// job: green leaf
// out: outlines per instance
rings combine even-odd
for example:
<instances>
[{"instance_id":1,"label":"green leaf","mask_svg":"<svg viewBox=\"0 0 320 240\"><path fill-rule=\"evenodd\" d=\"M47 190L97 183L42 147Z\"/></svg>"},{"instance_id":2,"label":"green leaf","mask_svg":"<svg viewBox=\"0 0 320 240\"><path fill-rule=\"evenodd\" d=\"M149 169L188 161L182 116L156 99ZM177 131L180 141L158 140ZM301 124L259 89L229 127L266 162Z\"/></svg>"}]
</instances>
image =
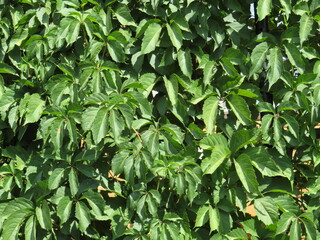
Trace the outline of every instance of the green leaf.
<instances>
[{"instance_id":1,"label":"green leaf","mask_svg":"<svg viewBox=\"0 0 320 240\"><path fill-rule=\"evenodd\" d=\"M216 64L214 61L208 61L205 65L204 70L204 74L203 72L204 78L203 76L203 81L205 85L209 85L211 82L214 75L217 71Z\"/></svg>"},{"instance_id":2,"label":"green leaf","mask_svg":"<svg viewBox=\"0 0 320 240\"><path fill-rule=\"evenodd\" d=\"M204 174L210 174L214 173L219 166L223 163L225 159L229 158L230 154L230 150L224 146L220 145L217 145L212 151L211 156L207 158L204 159L201 164L202 172L203 170Z\"/></svg>"},{"instance_id":3,"label":"green leaf","mask_svg":"<svg viewBox=\"0 0 320 240\"><path fill-rule=\"evenodd\" d=\"M252 129L248 130L244 129L240 129L242 130L235 131L231 137L230 144L230 151L231 149L232 153L235 153L246 145L256 142L259 136L259 131L256 129Z\"/></svg>"},{"instance_id":4,"label":"green leaf","mask_svg":"<svg viewBox=\"0 0 320 240\"><path fill-rule=\"evenodd\" d=\"M309 35L310 35L312 28L313 24L313 20L312 16L309 15L305 13L301 16L299 30L300 44L303 45L303 43L307 40Z\"/></svg>"},{"instance_id":5,"label":"green leaf","mask_svg":"<svg viewBox=\"0 0 320 240\"><path fill-rule=\"evenodd\" d=\"M36 214L37 220L42 228L46 230L51 230L52 226L51 216L50 214L50 210L48 204L46 200L43 200L41 206L42 207L36 207Z\"/></svg>"},{"instance_id":6,"label":"green leaf","mask_svg":"<svg viewBox=\"0 0 320 240\"><path fill-rule=\"evenodd\" d=\"M300 51L299 50L296 45L289 43L287 43L283 46L285 46L285 51L288 58L291 64L296 67L300 74L304 73L305 68L305 64Z\"/></svg>"},{"instance_id":7,"label":"green leaf","mask_svg":"<svg viewBox=\"0 0 320 240\"><path fill-rule=\"evenodd\" d=\"M273 84L281 77L283 70L283 57L279 48L277 47L275 47L270 49L270 53L268 61L268 66L269 70L268 72L269 90Z\"/></svg>"},{"instance_id":8,"label":"green leaf","mask_svg":"<svg viewBox=\"0 0 320 240\"><path fill-rule=\"evenodd\" d=\"M275 223L275 222L278 218L278 208L275 203L271 197L265 197L261 198L255 199L254 204L254 208L256 212L258 219L262 221L265 225L269 225Z\"/></svg>"},{"instance_id":9,"label":"green leaf","mask_svg":"<svg viewBox=\"0 0 320 240\"><path fill-rule=\"evenodd\" d=\"M46 102L42 100L39 94L32 94L28 99L28 103L27 103L25 119L24 125L29 123L33 123L38 121L40 118L42 114L45 103Z\"/></svg>"},{"instance_id":10,"label":"green leaf","mask_svg":"<svg viewBox=\"0 0 320 240\"><path fill-rule=\"evenodd\" d=\"M171 25L167 24L166 25L168 33L169 36L172 43L174 47L178 50L180 49L182 45L183 37L182 33L178 25L174 22L172 22Z\"/></svg>"},{"instance_id":11,"label":"green leaf","mask_svg":"<svg viewBox=\"0 0 320 240\"><path fill-rule=\"evenodd\" d=\"M317 236L317 232L315 224L310 219L302 217L300 217L300 219L304 225L306 230L307 236L308 239L312 240L316 240Z\"/></svg>"},{"instance_id":12,"label":"green leaf","mask_svg":"<svg viewBox=\"0 0 320 240\"><path fill-rule=\"evenodd\" d=\"M219 209L217 208L213 208L210 204L209 209L209 216L210 232L211 232L219 229L220 219Z\"/></svg>"},{"instance_id":13,"label":"green leaf","mask_svg":"<svg viewBox=\"0 0 320 240\"><path fill-rule=\"evenodd\" d=\"M250 71L249 76L251 76L255 73L259 71L261 71L264 61L265 62L268 50L269 50L269 47L267 42L263 42L259 44L253 49L251 56L251 61L252 65ZM260 0L259 2L264 2L264 0ZM271 0L267 0L266 2L270 1Z\"/></svg>"},{"instance_id":14,"label":"green leaf","mask_svg":"<svg viewBox=\"0 0 320 240\"><path fill-rule=\"evenodd\" d=\"M290 131L293 135L294 137L298 138L299 134L299 124L295 118L293 116L285 114L286 115L281 115L281 118L285 120L288 125L289 132Z\"/></svg>"},{"instance_id":15,"label":"green leaf","mask_svg":"<svg viewBox=\"0 0 320 240\"><path fill-rule=\"evenodd\" d=\"M92 136L95 143L98 143L106 136L108 128L108 120L107 122L108 116L108 108L106 107L99 107L101 108L93 107L89 107L82 115L81 122L82 126L85 131L91 130L93 136Z\"/></svg>"},{"instance_id":16,"label":"green leaf","mask_svg":"<svg viewBox=\"0 0 320 240\"><path fill-rule=\"evenodd\" d=\"M125 56L124 51L121 45L118 41L113 40L109 40L107 45L108 51L112 59L116 62L124 62L125 60Z\"/></svg>"},{"instance_id":17,"label":"green leaf","mask_svg":"<svg viewBox=\"0 0 320 240\"><path fill-rule=\"evenodd\" d=\"M80 22L78 20L74 20L70 22L69 28L70 30L67 35L66 40L68 44L72 44L72 43L76 42L79 36L80 30Z\"/></svg>"},{"instance_id":18,"label":"green leaf","mask_svg":"<svg viewBox=\"0 0 320 240\"><path fill-rule=\"evenodd\" d=\"M30 216L28 220L27 219L24 232L25 238L27 240L36 240L36 229L37 225L35 216L33 215L34 216Z\"/></svg>"},{"instance_id":19,"label":"green leaf","mask_svg":"<svg viewBox=\"0 0 320 240\"><path fill-rule=\"evenodd\" d=\"M176 141L180 144L183 144L184 138L184 134L178 126L173 124L166 124L161 127L161 129L162 129L170 133L175 141Z\"/></svg>"},{"instance_id":20,"label":"green leaf","mask_svg":"<svg viewBox=\"0 0 320 240\"><path fill-rule=\"evenodd\" d=\"M88 208L84 202L78 201L76 204L75 217L78 219L79 223L79 228L81 232L85 232L88 227L89 226L91 222L90 217L90 213Z\"/></svg>"},{"instance_id":21,"label":"green leaf","mask_svg":"<svg viewBox=\"0 0 320 240\"><path fill-rule=\"evenodd\" d=\"M288 239L293 240L300 240L301 238L301 227L299 223L299 221L296 217L292 222L292 224L290 228L290 238Z\"/></svg>"},{"instance_id":22,"label":"green leaf","mask_svg":"<svg viewBox=\"0 0 320 240\"><path fill-rule=\"evenodd\" d=\"M256 146L258 147L251 148L246 150L245 153L246 154L250 157L252 165L259 171L260 171L262 175L271 177L278 176L282 176L282 172L272 157L273 156L269 154L266 149L261 146Z\"/></svg>"},{"instance_id":23,"label":"green leaf","mask_svg":"<svg viewBox=\"0 0 320 240\"><path fill-rule=\"evenodd\" d=\"M56 153L59 154L63 144L64 132L64 127L65 123L63 119L59 118L55 118L52 122L51 125L51 129L50 133L51 137L51 140L54 146Z\"/></svg>"},{"instance_id":24,"label":"green leaf","mask_svg":"<svg viewBox=\"0 0 320 240\"><path fill-rule=\"evenodd\" d=\"M227 100L232 110L236 116L239 121L244 125L249 125L252 123L251 116L251 112L245 100L241 97L237 95L232 94L228 96Z\"/></svg>"},{"instance_id":25,"label":"green leaf","mask_svg":"<svg viewBox=\"0 0 320 240\"><path fill-rule=\"evenodd\" d=\"M121 134L121 133L125 128L125 124L123 119L120 115L118 111L116 109L112 109L110 112L109 123L110 121L110 126L112 130L114 137L116 141L120 138Z\"/></svg>"},{"instance_id":26,"label":"green leaf","mask_svg":"<svg viewBox=\"0 0 320 240\"><path fill-rule=\"evenodd\" d=\"M213 135L209 135L202 139L201 140L199 144L199 145L202 149L209 150L213 150L216 146L220 146L228 147L228 143L226 138L221 134L211 134Z\"/></svg>"},{"instance_id":27,"label":"green leaf","mask_svg":"<svg viewBox=\"0 0 320 240\"><path fill-rule=\"evenodd\" d=\"M175 74L173 74L172 76L171 74L169 81L164 75L164 81L168 96L171 103L174 107L177 104L178 100L178 80Z\"/></svg>"},{"instance_id":28,"label":"green leaf","mask_svg":"<svg viewBox=\"0 0 320 240\"><path fill-rule=\"evenodd\" d=\"M296 216L292 213L290 212L286 212L282 214L279 221L277 225L276 235L281 234L285 232L286 232L290 225L292 221Z\"/></svg>"},{"instance_id":29,"label":"green leaf","mask_svg":"<svg viewBox=\"0 0 320 240\"><path fill-rule=\"evenodd\" d=\"M204 225L209 219L209 215L208 210L209 212L209 207L208 205L205 205L201 206L198 210L196 216L197 214L196 220L195 227L200 227Z\"/></svg>"},{"instance_id":30,"label":"green leaf","mask_svg":"<svg viewBox=\"0 0 320 240\"><path fill-rule=\"evenodd\" d=\"M234 161L237 174L239 178L247 192L255 194L259 193L257 180L256 175L251 163L250 158L247 154L242 154Z\"/></svg>"},{"instance_id":31,"label":"green leaf","mask_svg":"<svg viewBox=\"0 0 320 240\"><path fill-rule=\"evenodd\" d=\"M69 173L69 184L72 197L73 196L75 196L77 194L79 186L79 183L77 174L74 168L71 168L70 172Z\"/></svg>"},{"instance_id":32,"label":"green leaf","mask_svg":"<svg viewBox=\"0 0 320 240\"><path fill-rule=\"evenodd\" d=\"M61 225L67 221L70 218L72 206L72 202L68 196L63 196L60 200L57 207L57 215L60 219L60 223Z\"/></svg>"},{"instance_id":33,"label":"green leaf","mask_svg":"<svg viewBox=\"0 0 320 240\"><path fill-rule=\"evenodd\" d=\"M49 177L48 182L48 188L51 190L58 188L62 178L64 174L65 169L63 168L55 168Z\"/></svg>"},{"instance_id":34,"label":"green leaf","mask_svg":"<svg viewBox=\"0 0 320 240\"><path fill-rule=\"evenodd\" d=\"M97 219L102 220L106 218L106 216L104 216L104 211L105 205L106 205L104 200L100 194L96 192L91 191L87 191L87 192L83 194L82 198L84 198L88 201L89 205L92 209L92 212Z\"/></svg>"},{"instance_id":35,"label":"green leaf","mask_svg":"<svg viewBox=\"0 0 320 240\"><path fill-rule=\"evenodd\" d=\"M274 141L278 142L281 139L282 135L282 127L280 123L279 118L275 117L273 119L274 122L273 127L273 137Z\"/></svg>"},{"instance_id":36,"label":"green leaf","mask_svg":"<svg viewBox=\"0 0 320 240\"><path fill-rule=\"evenodd\" d=\"M272 0L259 0L258 3L257 9L258 19L259 21L263 20L266 16L270 14L272 9Z\"/></svg>"},{"instance_id":37,"label":"green leaf","mask_svg":"<svg viewBox=\"0 0 320 240\"><path fill-rule=\"evenodd\" d=\"M206 130L207 134L212 134L214 131L216 119L217 118L218 108L219 98L215 96L211 96L204 101L203 110L202 108L203 114L203 118L206 126Z\"/></svg>"},{"instance_id":38,"label":"green leaf","mask_svg":"<svg viewBox=\"0 0 320 240\"><path fill-rule=\"evenodd\" d=\"M0 63L0 73L4 73L9 74L17 75L15 69L13 68L9 65L5 63Z\"/></svg>"},{"instance_id":39,"label":"green leaf","mask_svg":"<svg viewBox=\"0 0 320 240\"><path fill-rule=\"evenodd\" d=\"M229 234L228 232L228 239L241 240L247 240L248 238L248 237L245 231L241 228L235 228L237 229L233 229Z\"/></svg>"},{"instance_id":40,"label":"green leaf","mask_svg":"<svg viewBox=\"0 0 320 240\"><path fill-rule=\"evenodd\" d=\"M280 0L281 5L283 6L288 20L289 17L292 9L292 5L291 0Z\"/></svg>"},{"instance_id":41,"label":"green leaf","mask_svg":"<svg viewBox=\"0 0 320 240\"><path fill-rule=\"evenodd\" d=\"M146 30L144 36L143 41L142 39L141 52L142 54L146 54L151 52L154 51L158 42L162 28L160 24L156 23L151 23Z\"/></svg>"},{"instance_id":42,"label":"green leaf","mask_svg":"<svg viewBox=\"0 0 320 240\"><path fill-rule=\"evenodd\" d=\"M181 50L179 50L178 55L178 60L179 66L183 74L188 77L191 78L192 74L192 63L191 58L190 49L187 48L185 51Z\"/></svg>"},{"instance_id":43,"label":"green leaf","mask_svg":"<svg viewBox=\"0 0 320 240\"><path fill-rule=\"evenodd\" d=\"M123 25L127 25L136 26L135 22L130 13L131 11L126 4L118 3L118 4L114 12L119 22Z\"/></svg>"},{"instance_id":44,"label":"green leaf","mask_svg":"<svg viewBox=\"0 0 320 240\"><path fill-rule=\"evenodd\" d=\"M17 239L17 236L21 226L24 222L27 217L33 214L32 210L30 209L25 208L18 211L13 212L4 222L3 224L2 233L1 235L2 239Z\"/></svg>"}]
</instances>

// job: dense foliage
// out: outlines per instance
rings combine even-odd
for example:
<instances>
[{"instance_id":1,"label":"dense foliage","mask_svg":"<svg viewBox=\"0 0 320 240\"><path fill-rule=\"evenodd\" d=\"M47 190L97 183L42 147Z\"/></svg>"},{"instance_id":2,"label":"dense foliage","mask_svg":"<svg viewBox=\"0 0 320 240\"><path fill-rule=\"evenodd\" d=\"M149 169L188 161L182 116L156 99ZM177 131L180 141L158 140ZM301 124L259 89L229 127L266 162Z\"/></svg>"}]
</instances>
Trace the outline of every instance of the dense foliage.
<instances>
[{"instance_id":1,"label":"dense foliage","mask_svg":"<svg viewBox=\"0 0 320 240\"><path fill-rule=\"evenodd\" d=\"M258 29L254 14L253 0L56 0L0 0L0 231L1 239L210 239L214 240L233 239L319 239L320 201L320 150L315 127L320 120L319 110L320 100L320 0L260 0L257 5L258 19L268 24L268 29Z\"/></svg>"}]
</instances>

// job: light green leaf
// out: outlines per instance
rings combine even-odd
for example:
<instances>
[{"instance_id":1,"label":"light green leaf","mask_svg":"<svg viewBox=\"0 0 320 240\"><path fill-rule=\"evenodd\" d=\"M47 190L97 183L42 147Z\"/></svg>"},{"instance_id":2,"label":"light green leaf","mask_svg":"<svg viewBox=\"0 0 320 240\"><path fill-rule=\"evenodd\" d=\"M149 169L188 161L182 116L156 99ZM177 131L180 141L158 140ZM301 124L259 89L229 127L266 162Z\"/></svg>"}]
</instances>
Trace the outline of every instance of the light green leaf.
<instances>
[{"instance_id":1,"label":"light green leaf","mask_svg":"<svg viewBox=\"0 0 320 240\"><path fill-rule=\"evenodd\" d=\"M70 217L72 206L72 202L68 196L65 196L60 199L60 200L57 207L57 214L60 219L60 223L61 225L67 221Z\"/></svg>"},{"instance_id":2,"label":"light green leaf","mask_svg":"<svg viewBox=\"0 0 320 240\"><path fill-rule=\"evenodd\" d=\"M46 200L43 200L41 206L42 207L36 207L36 214L37 220L42 228L46 230L51 230L52 226L50 211L48 204Z\"/></svg>"},{"instance_id":3,"label":"light green leaf","mask_svg":"<svg viewBox=\"0 0 320 240\"><path fill-rule=\"evenodd\" d=\"M261 198L255 199L254 204L254 208L256 212L258 219L262 221L265 225L269 225L274 223L278 218L278 208L277 206L271 197L265 197Z\"/></svg>"},{"instance_id":4,"label":"light green leaf","mask_svg":"<svg viewBox=\"0 0 320 240\"><path fill-rule=\"evenodd\" d=\"M203 76L203 81L205 85L209 85L210 84L212 79L214 75L217 71L216 64L214 61L209 61L205 64L204 69L204 74L203 72L204 78Z\"/></svg>"},{"instance_id":5,"label":"light green leaf","mask_svg":"<svg viewBox=\"0 0 320 240\"><path fill-rule=\"evenodd\" d=\"M202 108L203 114L203 118L206 126L206 130L207 134L212 134L214 131L216 119L217 118L218 108L219 98L215 96L211 96L204 101L203 110Z\"/></svg>"},{"instance_id":6,"label":"light green leaf","mask_svg":"<svg viewBox=\"0 0 320 240\"><path fill-rule=\"evenodd\" d=\"M35 216L33 215L34 216L30 216L26 223L25 228L24 227L25 240L36 240L36 229L37 225Z\"/></svg>"},{"instance_id":7,"label":"light green leaf","mask_svg":"<svg viewBox=\"0 0 320 240\"><path fill-rule=\"evenodd\" d=\"M72 43L76 42L79 36L80 30L80 22L78 20L74 20L70 22L69 30L68 34L66 38L66 40L68 44L72 44Z\"/></svg>"},{"instance_id":8,"label":"light green leaf","mask_svg":"<svg viewBox=\"0 0 320 240\"><path fill-rule=\"evenodd\" d=\"M56 118L52 121L51 126L51 131L50 136L51 134L51 140L54 146L56 153L59 154L62 147L64 135L64 129L65 123L63 119L59 118Z\"/></svg>"},{"instance_id":9,"label":"light green leaf","mask_svg":"<svg viewBox=\"0 0 320 240\"><path fill-rule=\"evenodd\" d=\"M279 48L277 47L275 47L270 49L270 53L268 61L268 69L269 69L268 73L269 89L270 89L273 84L281 77L283 70L283 57Z\"/></svg>"},{"instance_id":10,"label":"light green leaf","mask_svg":"<svg viewBox=\"0 0 320 240\"><path fill-rule=\"evenodd\" d=\"M95 192L94 192L90 190L83 194L83 195L81 199L84 198L88 201L89 205L92 209L92 212L96 218L101 219L101 220L106 219L107 216L104 216L104 211L105 205L106 205L104 200L100 194L101 193Z\"/></svg>"},{"instance_id":11,"label":"light green leaf","mask_svg":"<svg viewBox=\"0 0 320 240\"><path fill-rule=\"evenodd\" d=\"M292 116L287 114L283 114L285 115L281 115L281 118L285 120L288 125L288 127L289 131L293 134L294 137L298 138L299 134L299 124L297 120Z\"/></svg>"},{"instance_id":12,"label":"light green leaf","mask_svg":"<svg viewBox=\"0 0 320 240\"><path fill-rule=\"evenodd\" d=\"M110 121L110 126L112 130L114 137L116 141L120 138L121 134L121 133L125 128L125 124L123 119L120 115L118 111L116 109L112 109L110 112L109 123Z\"/></svg>"},{"instance_id":13,"label":"light green leaf","mask_svg":"<svg viewBox=\"0 0 320 240\"><path fill-rule=\"evenodd\" d=\"M281 124L279 120L279 118L275 117L273 119L274 123L273 124L273 135L274 141L278 142L281 139L282 135L282 128Z\"/></svg>"},{"instance_id":14,"label":"light green leaf","mask_svg":"<svg viewBox=\"0 0 320 240\"><path fill-rule=\"evenodd\" d=\"M118 41L114 40L109 40L107 46L109 53L112 59L116 62L124 62L125 60L125 56L124 51L121 45Z\"/></svg>"},{"instance_id":15,"label":"light green leaf","mask_svg":"<svg viewBox=\"0 0 320 240\"><path fill-rule=\"evenodd\" d=\"M307 236L308 239L312 240L316 240L317 236L317 232L315 224L310 219L302 217L300 217L300 219L304 225L306 230Z\"/></svg>"},{"instance_id":16,"label":"light green leaf","mask_svg":"<svg viewBox=\"0 0 320 240\"><path fill-rule=\"evenodd\" d=\"M258 3L257 9L258 19L260 21L264 19L267 15L269 15L272 9L272 0L259 0Z\"/></svg>"},{"instance_id":17,"label":"light green leaf","mask_svg":"<svg viewBox=\"0 0 320 240\"><path fill-rule=\"evenodd\" d=\"M269 47L267 42L263 42L259 44L253 49L253 51L251 55L251 62L252 64L249 75L250 77L255 73L259 71L261 71L264 61L265 62ZM261 2L261 1L262 0L258 1Z\"/></svg>"},{"instance_id":18,"label":"light green leaf","mask_svg":"<svg viewBox=\"0 0 320 240\"><path fill-rule=\"evenodd\" d=\"M5 63L0 63L0 73L4 73L9 74L17 75L15 69L13 68L9 65Z\"/></svg>"},{"instance_id":19,"label":"light green leaf","mask_svg":"<svg viewBox=\"0 0 320 240\"><path fill-rule=\"evenodd\" d=\"M232 94L228 96L227 100L232 110L236 116L239 121L244 125L249 125L252 123L251 116L251 112L245 100L241 97L237 95Z\"/></svg>"},{"instance_id":20,"label":"light green leaf","mask_svg":"<svg viewBox=\"0 0 320 240\"><path fill-rule=\"evenodd\" d=\"M162 28L160 24L156 23L151 23L146 30L144 36L143 41L142 39L141 52L142 54L146 54L151 52L154 51L158 42Z\"/></svg>"},{"instance_id":21,"label":"light green leaf","mask_svg":"<svg viewBox=\"0 0 320 240\"><path fill-rule=\"evenodd\" d=\"M246 154L250 157L252 165L259 171L260 171L262 175L272 177L277 176L281 176L283 175L281 170L280 169L276 164L276 163L272 157L273 156L269 154L266 149L261 146L256 146L258 147L251 148L246 150L245 153Z\"/></svg>"},{"instance_id":22,"label":"light green leaf","mask_svg":"<svg viewBox=\"0 0 320 240\"><path fill-rule=\"evenodd\" d=\"M130 13L131 11L126 4L118 3L118 5L115 10L114 12L119 22L123 25L127 25L136 26L135 22Z\"/></svg>"},{"instance_id":23,"label":"light green leaf","mask_svg":"<svg viewBox=\"0 0 320 240\"><path fill-rule=\"evenodd\" d=\"M234 162L236 171L239 178L247 192L255 194L258 194L259 192L258 188L258 184L255 172L251 163L250 158L247 154L241 154Z\"/></svg>"},{"instance_id":24,"label":"light green leaf","mask_svg":"<svg viewBox=\"0 0 320 240\"><path fill-rule=\"evenodd\" d=\"M291 0L280 0L281 5L283 6L286 14L287 19L288 19L291 13L292 7L292 5Z\"/></svg>"},{"instance_id":25,"label":"light green leaf","mask_svg":"<svg viewBox=\"0 0 320 240\"><path fill-rule=\"evenodd\" d=\"M33 214L32 210L30 209L25 208L18 211L13 212L4 222L3 224L2 233L1 235L2 239L6 239L10 240L17 239L17 236L21 226L24 222L27 217Z\"/></svg>"},{"instance_id":26,"label":"light green leaf","mask_svg":"<svg viewBox=\"0 0 320 240\"><path fill-rule=\"evenodd\" d=\"M199 144L199 145L202 149L209 150L213 150L216 146L220 145L226 147L228 147L228 143L226 138L221 134L211 134L213 135L209 135L202 139L201 140Z\"/></svg>"},{"instance_id":27,"label":"light green leaf","mask_svg":"<svg viewBox=\"0 0 320 240\"><path fill-rule=\"evenodd\" d=\"M91 222L90 217L90 213L88 208L84 202L79 201L75 203L77 204L76 205L75 216L78 220L79 222L79 228L81 232L85 232L88 227L89 226Z\"/></svg>"},{"instance_id":28,"label":"light green leaf","mask_svg":"<svg viewBox=\"0 0 320 240\"><path fill-rule=\"evenodd\" d=\"M48 188L51 190L58 188L61 180L63 176L65 169L63 168L55 168L51 174L50 175L48 181Z\"/></svg>"},{"instance_id":29,"label":"light green leaf","mask_svg":"<svg viewBox=\"0 0 320 240\"><path fill-rule=\"evenodd\" d=\"M25 119L24 125L31 123L37 122L40 118L42 114L45 103L46 102L42 100L39 94L32 94L28 99L28 103L27 103Z\"/></svg>"},{"instance_id":30,"label":"light green leaf","mask_svg":"<svg viewBox=\"0 0 320 240\"><path fill-rule=\"evenodd\" d=\"M195 227L200 227L204 225L209 219L209 215L208 210L209 212L209 207L208 205L205 205L201 206L198 210L196 216L197 214L196 220Z\"/></svg>"},{"instance_id":31,"label":"light green leaf","mask_svg":"<svg viewBox=\"0 0 320 240\"><path fill-rule=\"evenodd\" d=\"M174 107L177 104L178 100L178 80L175 74L173 74L172 76L171 74L169 81L164 75L164 81L168 96L171 103Z\"/></svg>"},{"instance_id":32,"label":"light green leaf","mask_svg":"<svg viewBox=\"0 0 320 240\"><path fill-rule=\"evenodd\" d=\"M259 136L259 131L256 129L252 129L248 130L244 129L240 129L242 130L235 131L231 137L230 144L230 150L231 150L233 154L242 148L246 145L256 142Z\"/></svg>"},{"instance_id":33,"label":"light green leaf","mask_svg":"<svg viewBox=\"0 0 320 240\"><path fill-rule=\"evenodd\" d=\"M187 48L185 51L181 50L179 50L178 55L178 60L179 66L183 74L188 77L191 78L192 74L192 64L190 50Z\"/></svg>"},{"instance_id":34,"label":"light green leaf","mask_svg":"<svg viewBox=\"0 0 320 240\"><path fill-rule=\"evenodd\" d=\"M288 58L291 64L296 67L300 74L304 73L305 65L305 64L300 51L299 50L296 45L289 43L287 43L283 46L285 46L285 51Z\"/></svg>"},{"instance_id":35,"label":"light green leaf","mask_svg":"<svg viewBox=\"0 0 320 240\"><path fill-rule=\"evenodd\" d=\"M177 125L172 124L168 123L170 124L166 124L161 127L161 129L162 129L168 132L172 135L172 138L180 144L183 144L184 138L184 134L181 130Z\"/></svg>"},{"instance_id":36,"label":"light green leaf","mask_svg":"<svg viewBox=\"0 0 320 240\"><path fill-rule=\"evenodd\" d=\"M171 25L167 24L166 25L168 33L169 36L172 43L174 47L178 50L180 49L182 45L183 37L181 30L178 25L174 22L172 22Z\"/></svg>"},{"instance_id":37,"label":"light green leaf","mask_svg":"<svg viewBox=\"0 0 320 240\"><path fill-rule=\"evenodd\" d=\"M301 227L298 219L296 218L295 218L292 223L291 227L290 228L290 238L288 239L293 240L301 240Z\"/></svg>"},{"instance_id":38,"label":"light green leaf","mask_svg":"<svg viewBox=\"0 0 320 240\"><path fill-rule=\"evenodd\" d=\"M70 172L69 173L69 185L72 197L73 196L75 196L77 194L79 186L79 183L77 174L74 168L71 168Z\"/></svg>"},{"instance_id":39,"label":"light green leaf","mask_svg":"<svg viewBox=\"0 0 320 240\"><path fill-rule=\"evenodd\" d=\"M201 164L202 172L203 170L204 174L210 174L214 173L219 166L223 163L225 159L229 158L230 154L231 153L229 149L224 146L220 145L217 145L212 151L211 156L207 158L204 159Z\"/></svg>"},{"instance_id":40,"label":"light green leaf","mask_svg":"<svg viewBox=\"0 0 320 240\"><path fill-rule=\"evenodd\" d=\"M211 232L219 229L220 219L219 209L215 207L214 209L210 204L209 209L209 216L210 232Z\"/></svg>"},{"instance_id":41,"label":"light green leaf","mask_svg":"<svg viewBox=\"0 0 320 240\"><path fill-rule=\"evenodd\" d=\"M290 225L292 221L296 216L292 213L290 212L286 212L282 214L279 221L277 225L276 235L281 234L285 232L286 232Z\"/></svg>"},{"instance_id":42,"label":"light green leaf","mask_svg":"<svg viewBox=\"0 0 320 240\"><path fill-rule=\"evenodd\" d=\"M313 20L312 16L307 15L306 13L302 15L300 21L299 34L300 40L300 44L303 45L303 44L308 38L312 29L313 24Z\"/></svg>"}]
</instances>

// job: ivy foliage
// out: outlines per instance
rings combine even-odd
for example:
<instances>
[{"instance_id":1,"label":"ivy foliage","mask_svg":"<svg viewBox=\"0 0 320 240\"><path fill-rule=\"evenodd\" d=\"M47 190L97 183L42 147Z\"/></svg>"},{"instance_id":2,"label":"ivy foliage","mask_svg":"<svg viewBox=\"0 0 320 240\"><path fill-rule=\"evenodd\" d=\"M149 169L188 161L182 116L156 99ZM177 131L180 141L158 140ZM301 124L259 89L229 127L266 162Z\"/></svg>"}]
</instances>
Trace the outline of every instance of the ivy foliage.
<instances>
[{"instance_id":1,"label":"ivy foliage","mask_svg":"<svg viewBox=\"0 0 320 240\"><path fill-rule=\"evenodd\" d=\"M320 148L315 127L320 120L319 110L320 100L320 0L259 0L256 7L257 19L269 23L268 31L260 32L253 14L255 8L252 0L166 0L55 0L0 0L0 189L0 239L194 239L228 240L244 239L319 240L320 198ZM266 100L266 94L272 95L272 102Z\"/></svg>"}]
</instances>

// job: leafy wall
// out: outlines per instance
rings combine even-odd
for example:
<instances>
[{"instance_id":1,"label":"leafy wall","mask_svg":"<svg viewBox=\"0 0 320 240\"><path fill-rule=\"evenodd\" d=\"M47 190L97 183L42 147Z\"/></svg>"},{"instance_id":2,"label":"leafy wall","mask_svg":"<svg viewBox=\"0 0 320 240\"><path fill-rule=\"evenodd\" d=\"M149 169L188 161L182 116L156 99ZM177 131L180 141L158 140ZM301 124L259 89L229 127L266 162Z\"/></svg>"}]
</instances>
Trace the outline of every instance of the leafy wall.
<instances>
[{"instance_id":1,"label":"leafy wall","mask_svg":"<svg viewBox=\"0 0 320 240\"><path fill-rule=\"evenodd\" d=\"M315 126L319 123L320 85L320 0L260 0L256 6L259 24L253 16L255 7L252 0L134 0L130 1L68 0L0 0L0 163L0 238L4 240L13 239L218 239L319 239L320 183L319 173L320 157L319 143Z\"/></svg>"}]
</instances>

